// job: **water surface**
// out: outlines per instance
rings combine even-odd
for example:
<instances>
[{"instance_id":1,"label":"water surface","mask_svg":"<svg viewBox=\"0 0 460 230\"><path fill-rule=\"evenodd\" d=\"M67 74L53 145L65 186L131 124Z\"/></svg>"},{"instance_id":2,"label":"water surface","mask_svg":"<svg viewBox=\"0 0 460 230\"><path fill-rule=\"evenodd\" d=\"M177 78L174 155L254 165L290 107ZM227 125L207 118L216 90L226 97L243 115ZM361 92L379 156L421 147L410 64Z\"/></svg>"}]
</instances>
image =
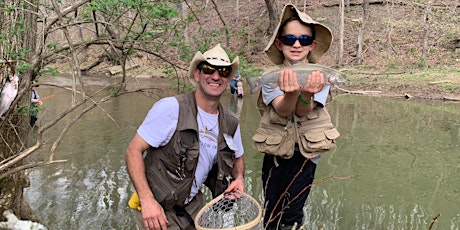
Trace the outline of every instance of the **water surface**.
<instances>
[{"instance_id":1,"label":"water surface","mask_svg":"<svg viewBox=\"0 0 460 230\"><path fill-rule=\"evenodd\" d=\"M315 181L322 181L313 187L305 207L305 224L310 229L428 229L433 219L441 213L432 229L460 229L460 104L426 101L407 101L398 99L341 95L335 97L334 102L328 107L333 121L341 134L336 149L325 154L319 163ZM102 109L95 109L83 116L69 131L57 151L57 159L68 159L67 163L47 166L27 171L31 180L31 187L26 189L25 196L32 207L51 229L102 229L110 226L116 229L135 229L127 202L133 189L126 171L124 160L125 149L150 108L157 99L140 93L115 98L101 105ZM252 149L251 137L258 125L260 116L255 106L257 95L246 94L242 100L228 93L222 99L222 103L240 116L246 164L246 192L262 202L261 162L263 156ZM59 94L45 101L45 109L39 113L39 125L67 107L70 102L69 96L58 89L39 87L41 97L54 94ZM45 134L45 145L32 158L47 157L46 153L67 120Z\"/></svg>"}]
</instances>

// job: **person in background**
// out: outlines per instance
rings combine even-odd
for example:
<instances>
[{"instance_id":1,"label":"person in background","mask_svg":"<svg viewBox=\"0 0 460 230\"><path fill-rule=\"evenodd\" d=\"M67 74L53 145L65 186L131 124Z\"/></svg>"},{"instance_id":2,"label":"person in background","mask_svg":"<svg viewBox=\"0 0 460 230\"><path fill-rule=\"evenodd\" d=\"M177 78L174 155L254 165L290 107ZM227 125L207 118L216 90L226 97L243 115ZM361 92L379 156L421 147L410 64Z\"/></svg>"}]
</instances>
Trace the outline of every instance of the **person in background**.
<instances>
[{"instance_id":1,"label":"person in background","mask_svg":"<svg viewBox=\"0 0 460 230\"><path fill-rule=\"evenodd\" d=\"M138 129L137 133L127 147L125 157L128 173L136 191L129 203L133 210L136 222L140 229L194 229L193 221L199 210L206 205L201 190L203 183L207 186L215 197L223 193L229 193L236 190L244 192L244 171L243 148L238 119L234 114L220 104L220 98L229 85L231 78L238 70L238 56L231 62L225 50L219 44L204 53L198 51L191 62L188 76L196 87L195 91L171 97L164 98L155 103Z\"/></svg>"},{"instance_id":2,"label":"person in background","mask_svg":"<svg viewBox=\"0 0 460 230\"><path fill-rule=\"evenodd\" d=\"M36 92L36 87L38 87L38 85L32 85L31 100L31 109L30 126L33 127L34 127L38 117L39 105L40 107L43 103L37 91Z\"/></svg>"},{"instance_id":3,"label":"person in background","mask_svg":"<svg viewBox=\"0 0 460 230\"><path fill-rule=\"evenodd\" d=\"M242 98L244 94L243 84L240 80L237 84L237 97Z\"/></svg>"},{"instance_id":4,"label":"person in background","mask_svg":"<svg viewBox=\"0 0 460 230\"><path fill-rule=\"evenodd\" d=\"M236 93L238 94L238 90L237 86L238 82L241 82L242 76L239 72L236 72L234 75L234 76L231 82L230 83L230 91L232 95Z\"/></svg>"},{"instance_id":5,"label":"person in background","mask_svg":"<svg viewBox=\"0 0 460 230\"><path fill-rule=\"evenodd\" d=\"M278 229L294 229L293 226L301 227L303 220L303 209L313 181L320 154L335 146L335 140L339 135L333 124L325 107L330 86L326 86L323 73L315 71L309 75L305 85L299 85L296 74L288 68L297 62L308 63L316 63L329 48L332 41L332 33L327 27L315 21L308 15L299 11L294 5L287 4L284 8L278 25L265 50L268 57L276 66L267 72L277 69L284 69L279 76L278 83L279 87L274 88L270 85L263 85L257 104L262 116L259 126L253 137L255 149L265 154L262 167L262 178L264 190L264 228L269 230Z\"/></svg>"}]
</instances>

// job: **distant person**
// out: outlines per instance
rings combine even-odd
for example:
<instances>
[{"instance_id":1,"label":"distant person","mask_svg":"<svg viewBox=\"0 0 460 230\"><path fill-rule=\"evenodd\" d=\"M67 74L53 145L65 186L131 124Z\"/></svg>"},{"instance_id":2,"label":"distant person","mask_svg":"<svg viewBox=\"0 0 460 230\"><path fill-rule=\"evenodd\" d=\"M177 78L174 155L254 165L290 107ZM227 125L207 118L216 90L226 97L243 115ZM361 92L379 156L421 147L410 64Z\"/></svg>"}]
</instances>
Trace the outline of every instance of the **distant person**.
<instances>
[{"instance_id":1,"label":"distant person","mask_svg":"<svg viewBox=\"0 0 460 230\"><path fill-rule=\"evenodd\" d=\"M332 41L332 33L327 27L315 21L308 15L299 11L293 4L287 4L283 10L278 24L265 50L268 57L276 66L271 69L285 69L279 74L278 87L274 88L270 85L263 85L257 105L262 114L258 129L253 137L255 149L265 154L262 167L262 178L264 191L264 229L272 230L279 229L294 229L293 226L302 226L303 218L303 209L310 190L309 186L313 183L317 164L322 153L335 146L335 140L339 134L331 122L330 117L325 107L330 86L326 86L323 73L315 71L310 74L305 85L299 85L296 74L289 68L296 62L309 63L316 63L329 48Z\"/></svg>"},{"instance_id":2,"label":"distant person","mask_svg":"<svg viewBox=\"0 0 460 230\"><path fill-rule=\"evenodd\" d=\"M230 83L230 91L232 95L236 93L238 93L238 91L236 90L238 90L237 86L238 82L241 82L242 76L239 72L236 72L233 77L232 81Z\"/></svg>"},{"instance_id":3,"label":"distant person","mask_svg":"<svg viewBox=\"0 0 460 230\"><path fill-rule=\"evenodd\" d=\"M34 127L36 122L38 118L38 114L39 108L43 103L37 91L36 92L36 87L38 87L38 85L34 85L32 86L31 105L31 109L30 126L33 127Z\"/></svg>"},{"instance_id":4,"label":"distant person","mask_svg":"<svg viewBox=\"0 0 460 230\"><path fill-rule=\"evenodd\" d=\"M136 191L129 203L133 209L135 220L139 229L152 229L156 230L177 229L195 229L193 221L199 210L206 204L201 189L204 183L214 196L238 190L244 192L244 163L243 156L244 152L238 119L232 112L221 105L220 98L229 85L232 76L238 69L238 57L231 61L223 48L219 44L204 53L197 52L191 62L188 75L196 89L192 92L162 99L155 103L138 129L136 134L127 148L125 157L128 173Z\"/></svg>"},{"instance_id":5,"label":"distant person","mask_svg":"<svg viewBox=\"0 0 460 230\"><path fill-rule=\"evenodd\" d=\"M243 84L240 80L237 84L237 96L240 98L242 98L244 94Z\"/></svg>"}]
</instances>

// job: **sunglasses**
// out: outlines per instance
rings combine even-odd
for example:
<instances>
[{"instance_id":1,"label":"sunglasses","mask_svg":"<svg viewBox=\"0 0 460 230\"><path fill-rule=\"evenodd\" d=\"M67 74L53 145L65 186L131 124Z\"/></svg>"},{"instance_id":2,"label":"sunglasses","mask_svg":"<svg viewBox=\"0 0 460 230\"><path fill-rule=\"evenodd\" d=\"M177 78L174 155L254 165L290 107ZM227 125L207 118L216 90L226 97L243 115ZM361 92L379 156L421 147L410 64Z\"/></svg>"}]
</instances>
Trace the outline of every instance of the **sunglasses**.
<instances>
[{"instance_id":1,"label":"sunglasses","mask_svg":"<svg viewBox=\"0 0 460 230\"><path fill-rule=\"evenodd\" d=\"M284 44L289 46L293 46L297 40L298 40L301 46L308 46L312 44L314 40L314 38L310 36L306 35L302 35L298 37L297 37L293 35L287 35L285 36L280 36L279 40Z\"/></svg>"},{"instance_id":2,"label":"sunglasses","mask_svg":"<svg viewBox=\"0 0 460 230\"><path fill-rule=\"evenodd\" d=\"M206 64L202 64L196 68L198 68L200 70L205 74L211 75L217 70L220 76L226 78L230 77L230 76L232 72L232 67L230 66L215 66L211 65L204 63Z\"/></svg>"}]
</instances>

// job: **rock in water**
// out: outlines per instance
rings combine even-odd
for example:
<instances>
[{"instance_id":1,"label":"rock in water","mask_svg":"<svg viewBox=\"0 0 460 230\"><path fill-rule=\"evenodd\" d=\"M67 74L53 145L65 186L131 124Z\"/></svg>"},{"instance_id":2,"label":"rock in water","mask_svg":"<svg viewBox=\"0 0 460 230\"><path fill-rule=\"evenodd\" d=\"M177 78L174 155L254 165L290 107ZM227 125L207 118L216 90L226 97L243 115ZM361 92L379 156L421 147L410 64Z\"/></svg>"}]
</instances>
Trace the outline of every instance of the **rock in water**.
<instances>
[{"instance_id":1,"label":"rock in water","mask_svg":"<svg viewBox=\"0 0 460 230\"><path fill-rule=\"evenodd\" d=\"M47 230L47 228L43 225L39 223L33 222L29 220L19 220L15 214L10 210L5 210L3 214L7 220L6 222L0 222L0 228L2 229L15 230Z\"/></svg>"}]
</instances>

